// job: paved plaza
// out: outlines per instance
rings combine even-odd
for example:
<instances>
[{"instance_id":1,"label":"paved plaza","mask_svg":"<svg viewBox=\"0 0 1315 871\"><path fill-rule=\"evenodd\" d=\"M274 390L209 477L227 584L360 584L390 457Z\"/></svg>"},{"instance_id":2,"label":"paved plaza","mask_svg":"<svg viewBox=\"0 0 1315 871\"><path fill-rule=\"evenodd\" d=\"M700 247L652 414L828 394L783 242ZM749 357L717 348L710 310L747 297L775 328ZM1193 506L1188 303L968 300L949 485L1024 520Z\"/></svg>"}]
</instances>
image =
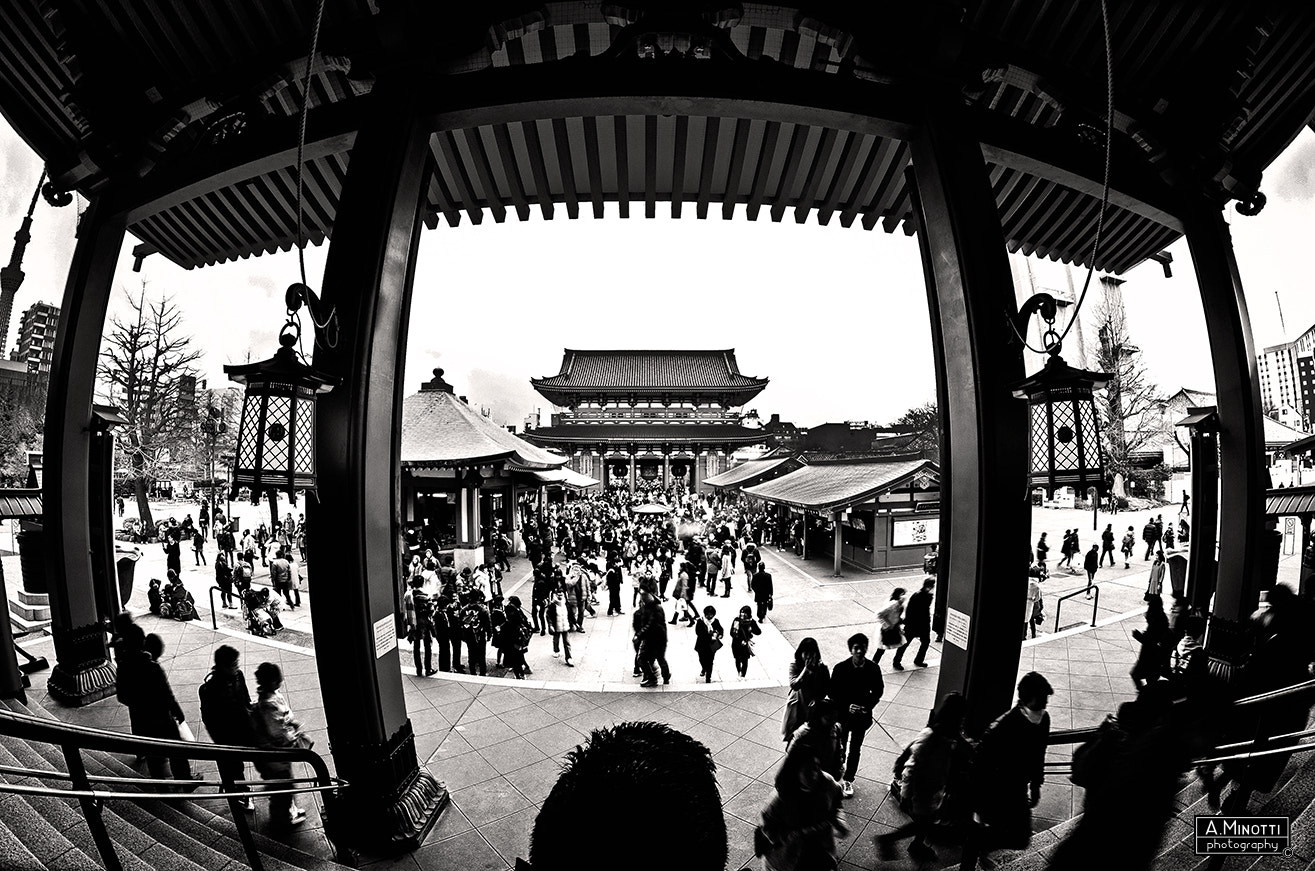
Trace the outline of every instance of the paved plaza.
<instances>
[{"instance_id":1,"label":"paved plaza","mask_svg":"<svg viewBox=\"0 0 1315 871\"><path fill-rule=\"evenodd\" d=\"M697 683L692 630L671 627L672 685L639 692L630 676L630 616L586 620L586 633L572 636L578 667L569 669L550 656L550 639L536 637L531 646L532 677L524 681L456 675L416 677L404 655L403 681L419 758L451 791L453 802L420 850L397 859L372 863L368 868L505 869L526 854L535 814L558 775L562 755L596 728L628 720L662 721L699 739L711 749L717 763L735 870L751 863L751 830L772 791L772 779L784 753L779 729L786 695L783 685L793 648L805 635L817 638L829 663L842 657L845 638L855 630L874 634L875 613L894 586L916 587L922 572L877 574L849 571L842 578L830 578L830 564L767 548L764 553L777 582L777 598L746 680L739 679L725 650L719 655L712 684ZM1148 564L1135 559L1130 569L1101 570L1102 591L1096 629L1089 628L1091 610L1076 596L1061 620L1082 625L1053 634L1054 600L1086 583L1084 577L1057 573L1046 584L1047 633L1024 644L1019 671L1040 670L1056 689L1049 710L1056 729L1092 726L1133 694L1128 673L1138 650L1130 632L1139 627ZM163 661L179 700L202 740L196 691L220 642L238 647L248 677L262 660L281 664L290 703L332 766L313 651L285 640L252 638L226 611L218 632L212 631L207 596L212 569L184 566L184 576L202 611L202 619L185 624L144 614L144 578L163 574L163 555L148 544L130 607L148 632L158 632L167 644ZM902 747L925 725L939 674L940 644L933 643L928 668L894 672L884 658L885 693L875 712L877 724L867 735L853 799L845 801L853 832L841 846L842 868L874 867L872 837L903 820L887 796L892 763ZM75 722L127 731L127 710L111 698L80 709L61 708L46 695L44 674L37 674L32 696L57 716ZM1035 815L1038 830L1066 820L1081 809L1081 790L1060 779L1047 783ZM1056 539L1067 525L1085 517L1084 546L1090 543L1090 514L1037 508L1033 523ZM313 594L302 594L307 606L283 615L292 639L308 639ZM292 837L300 847L324 855L328 849L316 816ZM697 606L712 601L725 621L748 598L741 581L730 599L696 597ZM504 582L505 592L527 598L528 564L520 560ZM23 643L31 652L53 658L53 642L46 636ZM3 557L11 585L20 582L16 555ZM1140 531L1146 512L1111 519ZM1283 557L1280 579L1296 574L1296 557ZM1055 748L1054 758L1067 758L1069 748ZM1052 842L1039 836L1035 849Z\"/></svg>"}]
</instances>

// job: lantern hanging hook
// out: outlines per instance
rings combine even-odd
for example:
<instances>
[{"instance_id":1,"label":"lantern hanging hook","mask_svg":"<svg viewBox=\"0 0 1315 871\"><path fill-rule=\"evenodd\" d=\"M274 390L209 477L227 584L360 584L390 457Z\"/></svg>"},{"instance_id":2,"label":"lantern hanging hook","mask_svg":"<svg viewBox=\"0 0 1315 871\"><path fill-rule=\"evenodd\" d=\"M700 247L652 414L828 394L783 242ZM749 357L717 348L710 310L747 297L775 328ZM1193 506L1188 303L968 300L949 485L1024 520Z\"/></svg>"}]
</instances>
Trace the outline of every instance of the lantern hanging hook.
<instances>
[{"instance_id":1,"label":"lantern hanging hook","mask_svg":"<svg viewBox=\"0 0 1315 871\"><path fill-rule=\"evenodd\" d=\"M1009 319L1010 326L1020 343L1032 351L1056 356L1061 352L1063 335L1054 328L1058 312L1058 302L1051 294L1042 292L1032 296L1020 306L1017 317ZM1041 337L1042 348L1035 348L1026 340L1027 320L1034 315L1038 315L1046 322L1046 328Z\"/></svg>"}]
</instances>

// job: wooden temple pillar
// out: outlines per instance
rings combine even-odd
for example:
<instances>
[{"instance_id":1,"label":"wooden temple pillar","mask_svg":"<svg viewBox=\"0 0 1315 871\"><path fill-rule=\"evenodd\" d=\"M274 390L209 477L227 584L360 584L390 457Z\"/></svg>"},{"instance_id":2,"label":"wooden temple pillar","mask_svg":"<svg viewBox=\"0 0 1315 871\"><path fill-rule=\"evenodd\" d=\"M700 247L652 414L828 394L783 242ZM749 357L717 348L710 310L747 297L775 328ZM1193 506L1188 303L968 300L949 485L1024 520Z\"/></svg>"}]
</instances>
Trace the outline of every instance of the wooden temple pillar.
<instances>
[{"instance_id":1,"label":"wooden temple pillar","mask_svg":"<svg viewBox=\"0 0 1315 871\"><path fill-rule=\"evenodd\" d=\"M977 135L950 94L928 97L928 115L912 139L913 188L937 365L938 403L947 422L941 442L941 560L948 621L937 695L961 691L968 702L967 727L978 731L1011 705L1022 644L1018 616L1025 601L1028 564L1024 552L1030 533L1030 508L1027 494L1028 444L1026 404L1012 397L1010 386L1025 376L1021 350L1011 340L1005 317L1015 315L1017 306L998 209Z\"/></svg>"},{"instance_id":2,"label":"wooden temple pillar","mask_svg":"<svg viewBox=\"0 0 1315 871\"><path fill-rule=\"evenodd\" d=\"M1183 215L1185 230L1201 296L1218 396L1219 505L1217 519L1199 502L1203 490L1214 486L1203 468L1194 498L1191 547L1194 558L1207 560L1211 554L1210 543L1217 520L1228 533L1219 538L1215 602L1207 644L1212 672L1228 680L1249 651L1247 619L1258 604L1260 591L1273 585L1277 569L1279 532L1266 529L1264 502L1269 480L1264 458L1264 436L1256 357L1245 299L1227 222L1218 208L1203 201Z\"/></svg>"},{"instance_id":3,"label":"wooden temple pillar","mask_svg":"<svg viewBox=\"0 0 1315 871\"><path fill-rule=\"evenodd\" d=\"M671 482L670 477L670 460L671 452L669 446L663 446L663 453L662 485L664 492L669 487Z\"/></svg>"},{"instance_id":4,"label":"wooden temple pillar","mask_svg":"<svg viewBox=\"0 0 1315 871\"><path fill-rule=\"evenodd\" d=\"M108 205L104 194L91 203L79 221L76 246L66 282L50 374L44 432L43 517L45 562L56 660L47 685L50 695L64 705L82 706L99 700L115 692L115 670L108 660L107 631L97 607L96 584L106 570L106 554L113 554L110 490L92 483L101 462L92 454L102 448L93 442L109 437L93 422L93 399L100 348L117 259L125 236L125 220Z\"/></svg>"},{"instance_id":5,"label":"wooden temple pillar","mask_svg":"<svg viewBox=\"0 0 1315 871\"><path fill-rule=\"evenodd\" d=\"M627 454L629 465L628 485L631 496L635 495L636 487L637 452L632 448L627 450Z\"/></svg>"},{"instance_id":6,"label":"wooden temple pillar","mask_svg":"<svg viewBox=\"0 0 1315 871\"><path fill-rule=\"evenodd\" d=\"M419 763L401 679L394 591L401 584L395 546L401 532L400 431L405 350L429 148L429 130L411 108L410 93L382 81L375 87L372 117L364 119L354 145L329 248L323 284L324 311L336 311L339 332L336 343L316 342L315 367L342 379L341 385L318 400L316 416L319 496L307 505L312 550L335 556L317 565L315 585L334 607L315 609L312 619L329 742L338 774L351 784L326 813L346 844L373 852L400 852L418 847L448 801L447 791Z\"/></svg>"}]
</instances>

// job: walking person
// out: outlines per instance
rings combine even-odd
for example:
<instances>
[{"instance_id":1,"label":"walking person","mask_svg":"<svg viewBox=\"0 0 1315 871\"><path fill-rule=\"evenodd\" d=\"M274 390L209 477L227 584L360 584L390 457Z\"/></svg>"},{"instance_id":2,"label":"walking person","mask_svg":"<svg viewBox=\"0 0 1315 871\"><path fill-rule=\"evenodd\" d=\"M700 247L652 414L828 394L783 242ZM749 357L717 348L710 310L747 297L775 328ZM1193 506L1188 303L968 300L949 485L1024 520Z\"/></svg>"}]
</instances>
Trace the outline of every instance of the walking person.
<instances>
[{"instance_id":1,"label":"walking person","mask_svg":"<svg viewBox=\"0 0 1315 871\"><path fill-rule=\"evenodd\" d=\"M1144 561L1150 561L1160 538L1160 534L1158 529L1154 520L1148 520L1142 531L1142 538L1146 545L1146 551L1144 557Z\"/></svg>"},{"instance_id":2,"label":"walking person","mask_svg":"<svg viewBox=\"0 0 1315 871\"><path fill-rule=\"evenodd\" d=\"M1133 527L1129 526L1121 542L1121 549L1125 562L1125 569L1129 569L1131 560L1135 547L1135 536Z\"/></svg>"},{"instance_id":3,"label":"walking person","mask_svg":"<svg viewBox=\"0 0 1315 871\"><path fill-rule=\"evenodd\" d=\"M271 585L276 595L282 595L289 609L295 609L292 588L292 567L281 547L276 550L273 559L268 561Z\"/></svg>"},{"instance_id":4,"label":"walking person","mask_svg":"<svg viewBox=\"0 0 1315 871\"><path fill-rule=\"evenodd\" d=\"M1139 691L1168 673L1170 645L1168 618L1164 610L1162 599L1158 596L1148 598L1145 629L1132 631L1133 638L1141 644L1136 661L1131 671L1131 678Z\"/></svg>"},{"instance_id":5,"label":"walking person","mask_svg":"<svg viewBox=\"0 0 1315 871\"><path fill-rule=\"evenodd\" d=\"M1057 569L1062 566L1069 568L1072 572L1072 559L1075 553L1073 537L1073 530L1066 529L1061 544L1061 558L1057 564Z\"/></svg>"},{"instance_id":6,"label":"walking person","mask_svg":"<svg viewBox=\"0 0 1315 871\"><path fill-rule=\"evenodd\" d=\"M1100 557L1097 550L1097 546L1094 542L1084 558L1084 566L1087 576L1086 598L1091 598L1093 594L1093 588L1094 580L1100 564Z\"/></svg>"},{"instance_id":7,"label":"walking person","mask_svg":"<svg viewBox=\"0 0 1315 871\"><path fill-rule=\"evenodd\" d=\"M279 665L264 661L255 671L258 693L256 703L252 710L252 719L257 746L270 749L284 749L298 747L309 747L310 742L301 730L301 725L293 716L282 692L283 675ZM271 795L269 802L270 823L277 828L288 828L304 823L307 813L296 804L291 794ZM285 780L292 778L292 764L285 761L276 762L258 761L256 767L263 780Z\"/></svg>"},{"instance_id":8,"label":"walking person","mask_svg":"<svg viewBox=\"0 0 1315 871\"><path fill-rule=\"evenodd\" d=\"M1018 704L994 722L983 735L974 758L970 787L972 808L981 820L981 825L970 832L965 844L962 867L973 869L982 854L998 849L1023 849L1031 842L1031 810L1039 803L1050 722L1046 708L1053 691L1048 681L1037 672L1028 672L1018 683Z\"/></svg>"},{"instance_id":9,"label":"walking person","mask_svg":"<svg viewBox=\"0 0 1315 871\"><path fill-rule=\"evenodd\" d=\"M210 522L209 506L203 502L201 507L198 519L198 527L203 539L208 537L208 533Z\"/></svg>"},{"instance_id":10,"label":"walking person","mask_svg":"<svg viewBox=\"0 0 1315 871\"><path fill-rule=\"evenodd\" d=\"M904 642L901 627L903 617L904 597L907 591L901 587L897 587L892 591L889 601L878 613L878 632L879 646L873 658L874 662L879 662L886 649L899 649Z\"/></svg>"},{"instance_id":11,"label":"walking person","mask_svg":"<svg viewBox=\"0 0 1315 871\"><path fill-rule=\"evenodd\" d=\"M656 686L659 669L663 684L670 684L671 672L665 657L667 642L667 626L663 610L657 598L656 584L644 586L641 592L641 605L635 616L635 627L634 640L638 658L638 663L643 679L639 685L646 688Z\"/></svg>"},{"instance_id":12,"label":"walking person","mask_svg":"<svg viewBox=\"0 0 1315 871\"><path fill-rule=\"evenodd\" d=\"M171 528L166 533L162 547L166 557L166 568L181 575L181 551L180 546L181 532L176 528Z\"/></svg>"},{"instance_id":13,"label":"walking person","mask_svg":"<svg viewBox=\"0 0 1315 871\"><path fill-rule=\"evenodd\" d=\"M193 535L191 542L196 566L206 565L207 563L204 553L205 536L202 530L198 530Z\"/></svg>"},{"instance_id":14,"label":"walking person","mask_svg":"<svg viewBox=\"0 0 1315 871\"><path fill-rule=\"evenodd\" d=\"M735 562L733 550L727 545L722 548L721 560L718 571L718 578L723 584L723 598L729 598Z\"/></svg>"},{"instance_id":15,"label":"walking person","mask_svg":"<svg viewBox=\"0 0 1315 871\"><path fill-rule=\"evenodd\" d=\"M213 743L249 747L256 747L256 738L249 711L252 703L242 671L238 667L240 658L238 650L228 645L221 645L215 650L213 668L198 689L201 719ZM221 778L226 778L225 789L247 793L250 787L231 783L246 779L245 764L240 760L217 760L217 765ZM256 806L251 798L239 800L244 811L253 812Z\"/></svg>"},{"instance_id":16,"label":"walking person","mask_svg":"<svg viewBox=\"0 0 1315 871\"><path fill-rule=\"evenodd\" d=\"M1036 544L1035 553L1036 551L1036 562L1041 568L1045 568L1048 552L1050 548L1047 542L1047 532L1042 532Z\"/></svg>"},{"instance_id":17,"label":"walking person","mask_svg":"<svg viewBox=\"0 0 1315 871\"><path fill-rule=\"evenodd\" d=\"M1103 567L1106 556L1108 556L1111 567L1115 566L1116 560L1114 555L1115 551L1115 545L1114 543L1115 535L1112 529L1112 524L1107 524L1106 529L1102 532L1101 539L1101 554L1100 563Z\"/></svg>"},{"instance_id":18,"label":"walking person","mask_svg":"<svg viewBox=\"0 0 1315 871\"><path fill-rule=\"evenodd\" d=\"M957 763L961 761L963 744L962 725L966 708L964 697L955 691L945 696L933 714L930 725L922 730L901 755L902 764L897 760L892 793L897 796L900 810L910 817L909 823L876 836L875 840L881 860L889 862L896 860L895 845L906 837L914 837L908 849L909 857L920 863L936 862L937 852L926 842L934 829Z\"/></svg>"},{"instance_id":19,"label":"walking person","mask_svg":"<svg viewBox=\"0 0 1315 871\"><path fill-rule=\"evenodd\" d=\"M620 592L623 580L620 565L615 559L608 559L608 569L605 576L605 583L608 591L609 603L607 615L611 616L624 614L621 607Z\"/></svg>"},{"instance_id":20,"label":"walking person","mask_svg":"<svg viewBox=\"0 0 1315 871\"><path fill-rule=\"evenodd\" d=\"M930 576L925 579L919 591L911 595L904 610L904 623L903 630L905 642L897 648L892 664L894 670L903 670L902 658L906 650L916 638L919 642L919 648L913 660L915 666L926 667L925 656L930 645L931 613L936 577Z\"/></svg>"},{"instance_id":21,"label":"walking person","mask_svg":"<svg viewBox=\"0 0 1315 871\"><path fill-rule=\"evenodd\" d=\"M522 609L519 597L510 596L504 610L505 618L501 630L503 635L502 652L504 666L512 672L516 679L523 679L529 671L525 658L532 634L528 618Z\"/></svg>"},{"instance_id":22,"label":"walking person","mask_svg":"<svg viewBox=\"0 0 1315 871\"><path fill-rule=\"evenodd\" d=\"M702 617L696 622L695 629L696 638L694 647L701 666L700 677L704 677L705 683L710 683L715 655L723 645L722 639L724 634L722 626L716 618L716 610L712 605L704 606Z\"/></svg>"},{"instance_id":23,"label":"walking person","mask_svg":"<svg viewBox=\"0 0 1315 871\"><path fill-rule=\"evenodd\" d=\"M749 658L754 655L753 646L753 635L761 635L761 628L752 616L752 610L746 605L741 607L739 614L732 622L730 629L732 655L736 665L737 672L741 678L746 677Z\"/></svg>"},{"instance_id":24,"label":"walking person","mask_svg":"<svg viewBox=\"0 0 1315 871\"><path fill-rule=\"evenodd\" d=\"M765 620L768 611L772 610L774 602L774 580L764 561L759 559L756 566L756 570L751 581L751 586L757 611L757 620L760 622Z\"/></svg>"},{"instance_id":25,"label":"walking person","mask_svg":"<svg viewBox=\"0 0 1315 871\"><path fill-rule=\"evenodd\" d=\"M559 587L553 591L550 597L546 613L548 629L552 636L553 648L552 656L556 658L564 653L564 662L567 667L572 667L569 633L571 628L570 623L570 613L567 602L565 588Z\"/></svg>"},{"instance_id":26,"label":"walking person","mask_svg":"<svg viewBox=\"0 0 1315 871\"><path fill-rule=\"evenodd\" d=\"M848 639L849 658L838 662L832 670L827 693L834 705L839 727L839 748L844 758L842 793L845 798L854 796L853 782L857 772L864 736L873 723L873 711L884 692L884 683L879 665L865 657L870 643L864 633L856 633Z\"/></svg>"},{"instance_id":27,"label":"walking person","mask_svg":"<svg viewBox=\"0 0 1315 871\"><path fill-rule=\"evenodd\" d=\"M807 718L810 706L826 698L830 680L830 671L822 660L819 647L815 639L811 637L806 637L799 642L789 672L789 692L783 717L782 732L784 741L788 743Z\"/></svg>"},{"instance_id":28,"label":"walking person","mask_svg":"<svg viewBox=\"0 0 1315 871\"><path fill-rule=\"evenodd\" d=\"M1029 574L1027 593L1024 612L1025 620L1023 635L1025 641L1028 636L1028 631L1030 627L1032 639L1036 637L1037 627L1043 618L1042 603L1042 595L1039 585L1041 578L1037 575Z\"/></svg>"},{"instance_id":29,"label":"walking person","mask_svg":"<svg viewBox=\"0 0 1315 871\"><path fill-rule=\"evenodd\" d=\"M837 867L835 835L848 835L849 830L843 812L841 787L827 771L834 754L829 704L820 699L811 712L807 726L799 730L802 739L791 744L775 778L775 794L762 812L760 825L755 832L755 854L763 856L765 871L804 871Z\"/></svg>"},{"instance_id":30,"label":"walking person","mask_svg":"<svg viewBox=\"0 0 1315 871\"><path fill-rule=\"evenodd\" d=\"M216 556L216 561L214 565L216 585L220 588L221 596L221 608L226 609L234 609L233 594L233 572L226 555L221 549Z\"/></svg>"},{"instance_id":31,"label":"walking person","mask_svg":"<svg viewBox=\"0 0 1315 871\"><path fill-rule=\"evenodd\" d=\"M165 648L159 635L146 636L139 625L125 625L118 652L116 692L118 701L128 708L132 735L178 740L182 737L180 727L185 721L185 715L175 697L165 672L157 660ZM192 774L187 757L146 756L146 761L151 778L162 779L171 776L174 780L190 782L200 780ZM196 789L194 783L183 789Z\"/></svg>"}]
</instances>

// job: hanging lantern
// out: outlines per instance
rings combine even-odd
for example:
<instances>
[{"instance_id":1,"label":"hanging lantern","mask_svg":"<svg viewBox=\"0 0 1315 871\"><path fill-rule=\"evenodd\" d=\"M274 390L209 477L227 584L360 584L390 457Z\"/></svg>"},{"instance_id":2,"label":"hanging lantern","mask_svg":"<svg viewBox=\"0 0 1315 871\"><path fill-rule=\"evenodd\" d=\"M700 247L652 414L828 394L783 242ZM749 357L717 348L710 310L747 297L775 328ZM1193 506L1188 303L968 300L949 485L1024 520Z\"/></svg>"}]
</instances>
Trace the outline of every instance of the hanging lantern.
<instances>
[{"instance_id":1,"label":"hanging lantern","mask_svg":"<svg viewBox=\"0 0 1315 871\"><path fill-rule=\"evenodd\" d=\"M302 362L294 348L300 336L294 309L290 304L289 319L279 334L280 348L272 358L257 363L223 366L230 379L246 387L242 410L232 477L233 493L242 487L250 487L253 503L267 490L288 492L295 505L296 490L316 490L315 433L315 396L333 389L339 380L324 375Z\"/></svg>"},{"instance_id":2,"label":"hanging lantern","mask_svg":"<svg viewBox=\"0 0 1315 871\"><path fill-rule=\"evenodd\" d=\"M1042 351L1048 355L1046 364L1041 371L1010 388L1014 396L1029 401L1029 487L1042 487L1051 498L1058 487L1072 486L1077 494L1085 494L1088 488L1094 488L1098 495L1105 487L1098 418L1093 399L1094 390L1104 387L1112 377L1108 374L1072 368L1060 356L1063 335L1055 330L1058 302L1050 294L1037 293L1020 306L1017 321L1013 323L1014 333L1026 346L1027 319L1036 313L1047 324L1041 336Z\"/></svg>"},{"instance_id":3,"label":"hanging lantern","mask_svg":"<svg viewBox=\"0 0 1315 871\"><path fill-rule=\"evenodd\" d=\"M1032 487L1042 486L1051 497L1057 488L1071 485L1079 495L1093 486L1099 493L1105 487L1098 419L1092 392L1106 385L1111 376L1105 373L1077 369L1070 366L1058 355L1056 346L1042 371L1012 387L1014 397L1029 401L1029 481Z\"/></svg>"}]
</instances>

